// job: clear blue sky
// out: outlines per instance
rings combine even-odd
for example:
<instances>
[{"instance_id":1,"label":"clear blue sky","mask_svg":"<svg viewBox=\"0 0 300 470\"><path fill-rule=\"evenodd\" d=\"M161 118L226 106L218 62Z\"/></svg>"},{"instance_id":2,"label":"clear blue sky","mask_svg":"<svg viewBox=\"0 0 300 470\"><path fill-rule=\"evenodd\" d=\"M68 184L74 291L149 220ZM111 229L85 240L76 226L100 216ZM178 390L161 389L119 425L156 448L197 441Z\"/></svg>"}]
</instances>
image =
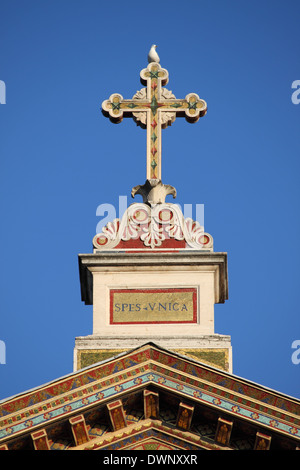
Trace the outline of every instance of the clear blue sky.
<instances>
[{"instance_id":1,"label":"clear blue sky","mask_svg":"<svg viewBox=\"0 0 300 470\"><path fill-rule=\"evenodd\" d=\"M145 182L146 133L129 119L116 126L102 116L100 109L102 101L115 91L130 99L140 87L139 71L147 65L147 53L152 43L157 44L162 66L170 72L168 87L179 99L194 91L208 103L208 114L196 124L191 125L181 118L163 132L163 181L176 187L179 204L205 204L205 230L213 235L215 251L228 252L229 300L215 308L216 333L232 335L234 374L300 399L300 366L292 363L292 341L300 340L299 299L299 208L300 106L292 103L292 82L300 79L299 53L300 33L300 3L296 1L166 1L162 2L71 0L31 1L2 0L0 6L0 79L6 83L6 105L0 105L0 172L1 256L0 339L6 344L6 364L0 364L0 400L72 372L74 337L92 334L92 308L81 303L77 253L91 253L97 223L96 208L105 203L117 206L119 195L130 197L131 187Z\"/></svg>"}]
</instances>

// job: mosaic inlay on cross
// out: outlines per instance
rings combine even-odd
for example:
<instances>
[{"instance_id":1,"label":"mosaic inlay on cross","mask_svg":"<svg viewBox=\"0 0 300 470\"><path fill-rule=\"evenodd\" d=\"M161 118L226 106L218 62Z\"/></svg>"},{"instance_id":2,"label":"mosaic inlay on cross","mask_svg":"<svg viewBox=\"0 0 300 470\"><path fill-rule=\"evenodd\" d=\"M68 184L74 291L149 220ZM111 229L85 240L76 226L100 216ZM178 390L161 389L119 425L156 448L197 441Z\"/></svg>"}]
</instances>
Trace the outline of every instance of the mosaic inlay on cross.
<instances>
[{"instance_id":1,"label":"mosaic inlay on cross","mask_svg":"<svg viewBox=\"0 0 300 470\"><path fill-rule=\"evenodd\" d=\"M207 110L206 102L200 98L196 93L190 93L183 99L176 99L174 95L164 87L168 82L169 75L167 70L162 68L158 62L150 62L147 68L143 69L140 73L141 82L146 85L146 89L143 89L136 93L132 99L123 99L122 95L116 93L111 95L109 99L104 101L102 104L103 113L110 118L112 122L118 123L122 121L123 117L133 117L137 124L147 129L147 179L145 185L133 187L132 196L140 193L143 197L144 202L153 203L160 203L164 202L166 195L171 193L175 198L176 192L172 186L162 184L161 179L161 130L171 124L177 116L185 117L188 122L197 122L199 118L205 115Z\"/></svg>"}]
</instances>

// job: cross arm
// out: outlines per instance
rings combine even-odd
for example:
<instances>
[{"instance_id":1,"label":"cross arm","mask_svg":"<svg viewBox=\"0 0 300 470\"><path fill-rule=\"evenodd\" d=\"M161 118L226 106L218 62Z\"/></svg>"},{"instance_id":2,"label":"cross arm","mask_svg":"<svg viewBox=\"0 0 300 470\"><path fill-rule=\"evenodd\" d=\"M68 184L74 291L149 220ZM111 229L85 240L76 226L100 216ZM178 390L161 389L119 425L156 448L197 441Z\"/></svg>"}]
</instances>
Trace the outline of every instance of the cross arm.
<instances>
[{"instance_id":1,"label":"cross arm","mask_svg":"<svg viewBox=\"0 0 300 470\"><path fill-rule=\"evenodd\" d=\"M129 100L123 99L123 96L117 93L110 95L108 100L103 101L102 106L102 113L107 117L114 123L118 123L122 121L124 117L131 117L133 112L138 112L147 111L149 108L149 101L137 100Z\"/></svg>"},{"instance_id":2,"label":"cross arm","mask_svg":"<svg viewBox=\"0 0 300 470\"><path fill-rule=\"evenodd\" d=\"M207 110L207 104L204 100L200 99L196 93L190 93L183 99L170 99L162 101L159 107L161 111L168 112L176 112L177 117L185 117L187 121L193 123L198 121L200 117L202 117L206 114Z\"/></svg>"}]
</instances>

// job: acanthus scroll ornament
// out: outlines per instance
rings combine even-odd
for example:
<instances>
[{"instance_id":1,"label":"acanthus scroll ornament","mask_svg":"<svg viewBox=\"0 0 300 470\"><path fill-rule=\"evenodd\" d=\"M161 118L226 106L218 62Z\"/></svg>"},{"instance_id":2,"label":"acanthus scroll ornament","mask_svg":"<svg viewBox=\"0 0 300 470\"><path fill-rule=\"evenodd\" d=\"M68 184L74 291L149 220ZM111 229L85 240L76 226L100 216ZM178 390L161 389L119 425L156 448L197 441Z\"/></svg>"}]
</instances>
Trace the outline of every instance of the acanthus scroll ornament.
<instances>
[{"instance_id":1,"label":"acanthus scroll ornament","mask_svg":"<svg viewBox=\"0 0 300 470\"><path fill-rule=\"evenodd\" d=\"M182 248L198 250L213 251L213 241L212 236L204 232L204 228L196 221L184 217L180 209L177 205L168 203L152 205L141 203L133 203L126 211L121 219L116 219L105 226L100 234L96 235L93 240L93 244L95 251L111 250L115 248L119 250L122 242L122 249L127 250L126 242L131 241L142 241L142 250L165 249L166 241L170 239L186 243ZM129 250L135 250L138 246L131 243Z\"/></svg>"}]
</instances>

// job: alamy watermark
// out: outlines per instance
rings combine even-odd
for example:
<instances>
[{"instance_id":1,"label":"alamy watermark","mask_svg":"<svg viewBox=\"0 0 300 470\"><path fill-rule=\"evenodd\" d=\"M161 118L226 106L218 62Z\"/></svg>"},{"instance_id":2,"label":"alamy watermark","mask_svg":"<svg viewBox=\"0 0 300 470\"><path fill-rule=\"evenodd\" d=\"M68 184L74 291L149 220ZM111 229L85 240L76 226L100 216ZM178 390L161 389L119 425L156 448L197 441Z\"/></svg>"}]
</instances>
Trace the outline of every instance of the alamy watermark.
<instances>
[{"instance_id":1,"label":"alamy watermark","mask_svg":"<svg viewBox=\"0 0 300 470\"><path fill-rule=\"evenodd\" d=\"M0 104L6 104L6 86L4 81L0 80Z\"/></svg>"},{"instance_id":2,"label":"alamy watermark","mask_svg":"<svg viewBox=\"0 0 300 470\"><path fill-rule=\"evenodd\" d=\"M107 203L103 203L98 206L96 210L96 216L103 218L97 223L96 230L96 234L101 233L102 229L110 222L117 218L121 219L128 207L128 203L127 196L119 196L119 201L117 210L113 204ZM199 223L204 228L204 204L184 204L182 208L180 204L176 204L182 212L185 219L190 218Z\"/></svg>"},{"instance_id":3,"label":"alamy watermark","mask_svg":"<svg viewBox=\"0 0 300 470\"><path fill-rule=\"evenodd\" d=\"M296 90L292 93L291 98L292 103L297 105L298 104L300 103L300 80L294 80L292 83L291 88Z\"/></svg>"},{"instance_id":4,"label":"alamy watermark","mask_svg":"<svg viewBox=\"0 0 300 470\"><path fill-rule=\"evenodd\" d=\"M291 346L291 348L295 350L292 354L291 359L293 364L297 365L300 364L300 340L294 340Z\"/></svg>"},{"instance_id":5,"label":"alamy watermark","mask_svg":"<svg viewBox=\"0 0 300 470\"><path fill-rule=\"evenodd\" d=\"M300 80L294 80L292 83L291 88L295 90L291 95L291 99L292 103L296 105L300 103ZM292 363L296 365L300 364L300 340L294 340L292 343L291 348L295 350L292 354L291 357Z\"/></svg>"},{"instance_id":6,"label":"alamy watermark","mask_svg":"<svg viewBox=\"0 0 300 470\"><path fill-rule=\"evenodd\" d=\"M4 341L0 340L0 364L6 364L6 346Z\"/></svg>"}]
</instances>

